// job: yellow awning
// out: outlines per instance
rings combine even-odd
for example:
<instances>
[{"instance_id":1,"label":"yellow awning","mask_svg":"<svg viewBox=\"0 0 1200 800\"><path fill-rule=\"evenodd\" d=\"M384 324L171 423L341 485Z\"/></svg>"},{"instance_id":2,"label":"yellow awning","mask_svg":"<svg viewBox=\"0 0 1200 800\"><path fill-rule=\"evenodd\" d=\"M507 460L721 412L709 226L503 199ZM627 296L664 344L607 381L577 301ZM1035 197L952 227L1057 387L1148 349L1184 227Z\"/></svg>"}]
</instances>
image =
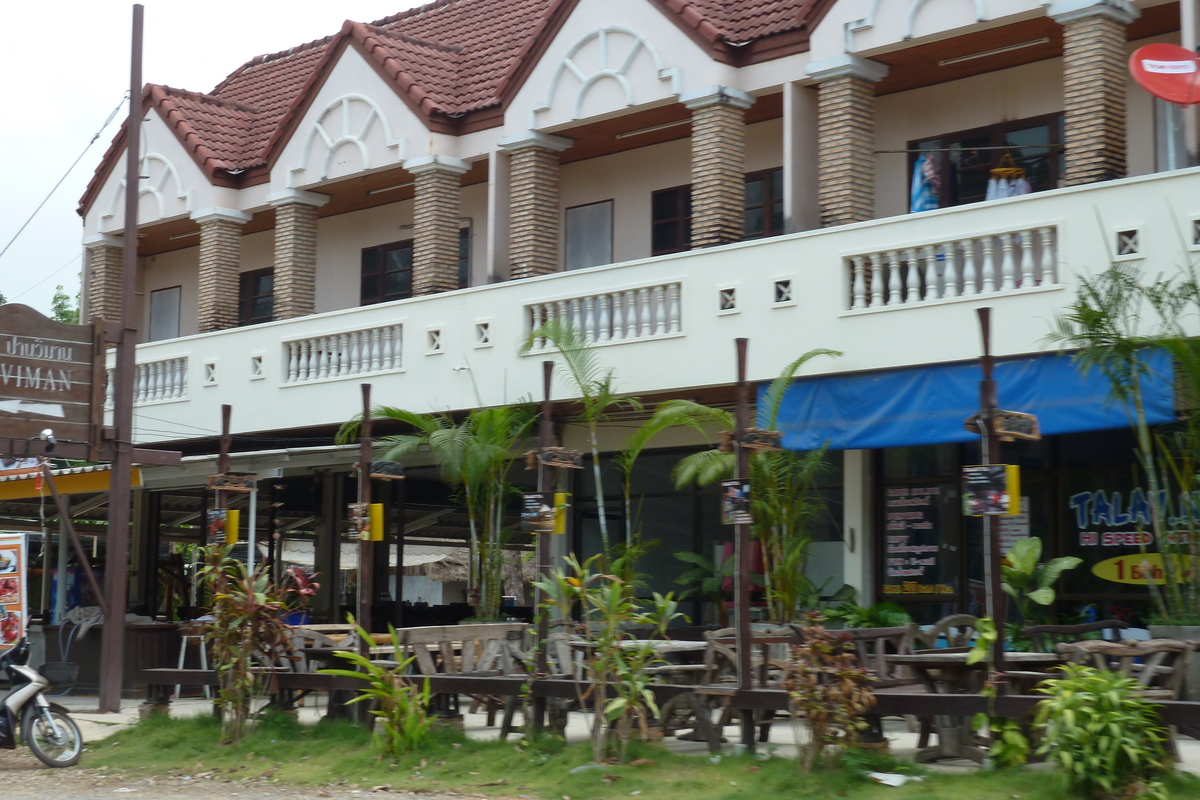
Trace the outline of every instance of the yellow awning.
<instances>
[{"instance_id":1,"label":"yellow awning","mask_svg":"<svg viewBox=\"0 0 1200 800\"><path fill-rule=\"evenodd\" d=\"M109 490L111 478L111 468L105 467L86 467L54 471L54 480L60 494L65 495L104 492ZM50 496L50 488L41 481L40 492L36 473L28 476L10 476L5 480L0 480L0 501ZM131 474L131 485L135 488L142 486L142 475L140 467L133 467Z\"/></svg>"}]
</instances>

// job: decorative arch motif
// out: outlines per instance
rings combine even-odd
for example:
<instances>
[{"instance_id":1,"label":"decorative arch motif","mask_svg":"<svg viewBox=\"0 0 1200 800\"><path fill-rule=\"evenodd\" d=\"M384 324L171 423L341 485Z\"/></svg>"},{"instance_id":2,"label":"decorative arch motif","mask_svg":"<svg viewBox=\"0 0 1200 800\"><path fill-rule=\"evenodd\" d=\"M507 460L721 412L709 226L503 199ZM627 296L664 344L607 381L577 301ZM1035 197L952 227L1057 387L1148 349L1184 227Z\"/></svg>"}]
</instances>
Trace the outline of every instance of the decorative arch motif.
<instances>
[{"instance_id":1,"label":"decorative arch motif","mask_svg":"<svg viewBox=\"0 0 1200 800\"><path fill-rule=\"evenodd\" d=\"M139 202L144 195L151 195L155 200L157 207L157 218L161 219L179 214L192 212L192 191L184 189L178 170L167 156L153 152L148 152L141 158L139 174L148 177L140 183L138 190ZM118 209L123 206L126 181L122 176L113 192L107 209L101 216L102 222L115 218ZM168 208L168 202L173 199L183 205L173 214Z\"/></svg>"},{"instance_id":2,"label":"decorative arch motif","mask_svg":"<svg viewBox=\"0 0 1200 800\"><path fill-rule=\"evenodd\" d=\"M863 18L845 23L845 52L849 54L855 51L854 39L856 33L873 28L881 0L870 0L867 12ZM912 0L906 15L905 23L902 33L902 39L908 40L913 38L916 19L921 9L927 0ZM970 0L975 10L976 21L982 22L988 19L984 0Z\"/></svg>"},{"instance_id":3,"label":"decorative arch motif","mask_svg":"<svg viewBox=\"0 0 1200 800\"><path fill-rule=\"evenodd\" d=\"M396 161L402 161L406 155L403 151L404 140L394 137L387 117L380 105L371 97L357 93L350 93L334 99L313 123L308 133L300 160L289 169L289 188L293 188L297 174L305 171L316 148L325 148L319 181L327 179L334 154L343 146L350 145L357 147L365 170L371 167L369 150L365 141L377 124L382 126L386 147L396 150ZM367 106L367 115L357 126L353 122L353 106L359 103Z\"/></svg>"},{"instance_id":4,"label":"decorative arch motif","mask_svg":"<svg viewBox=\"0 0 1200 800\"><path fill-rule=\"evenodd\" d=\"M627 107L636 104L633 88L628 76L640 54L644 51L651 57L660 81L670 81L672 95L681 94L681 75L678 67L664 67L663 61L655 46L645 37L627 26L611 25L592 31L571 47L560 63L551 80L545 101L531 110L530 129L537 129L536 118L538 114L549 110L564 78L571 76L580 83L572 101L572 119L581 119L582 107L588 92L601 81L612 80L618 83L623 93ZM595 42L598 56L590 73L581 66L579 58L581 52Z\"/></svg>"}]
</instances>

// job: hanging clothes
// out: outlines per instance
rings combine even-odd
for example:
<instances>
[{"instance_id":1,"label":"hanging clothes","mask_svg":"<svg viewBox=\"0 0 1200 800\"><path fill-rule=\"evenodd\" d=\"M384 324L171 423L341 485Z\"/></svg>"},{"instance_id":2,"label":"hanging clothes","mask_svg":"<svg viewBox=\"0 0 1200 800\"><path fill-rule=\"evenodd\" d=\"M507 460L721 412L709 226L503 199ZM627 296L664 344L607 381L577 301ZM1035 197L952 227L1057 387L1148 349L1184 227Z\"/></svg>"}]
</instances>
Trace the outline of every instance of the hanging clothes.
<instances>
[{"instance_id":1,"label":"hanging clothes","mask_svg":"<svg viewBox=\"0 0 1200 800\"><path fill-rule=\"evenodd\" d=\"M910 214L939 208L939 200L941 185L940 175L937 168L936 158L930 155L922 154L916 161L914 166L910 194Z\"/></svg>"},{"instance_id":2,"label":"hanging clothes","mask_svg":"<svg viewBox=\"0 0 1200 800\"><path fill-rule=\"evenodd\" d=\"M1011 182L1010 191L1010 196L1016 196L1028 194L1033 191L1030 183L1027 179L1022 177Z\"/></svg>"}]
</instances>

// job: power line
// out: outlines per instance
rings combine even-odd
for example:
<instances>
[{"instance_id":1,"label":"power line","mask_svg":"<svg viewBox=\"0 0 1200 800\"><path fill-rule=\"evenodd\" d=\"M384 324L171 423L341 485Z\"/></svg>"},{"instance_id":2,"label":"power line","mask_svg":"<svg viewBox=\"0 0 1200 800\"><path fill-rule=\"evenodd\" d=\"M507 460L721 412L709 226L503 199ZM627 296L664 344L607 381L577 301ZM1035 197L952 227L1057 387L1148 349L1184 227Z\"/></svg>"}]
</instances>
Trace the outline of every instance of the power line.
<instances>
[{"instance_id":1,"label":"power line","mask_svg":"<svg viewBox=\"0 0 1200 800\"><path fill-rule=\"evenodd\" d=\"M101 127L94 135L87 145L29 217L0 252L1 259L6 252L36 216L81 160L95 142L116 116L124 104L129 93L126 93Z\"/></svg>"},{"instance_id":2,"label":"power line","mask_svg":"<svg viewBox=\"0 0 1200 800\"><path fill-rule=\"evenodd\" d=\"M41 280L11 298L10 302L14 301L41 285L81 258L81 253L77 253L64 264L53 272L48 274Z\"/></svg>"}]
</instances>

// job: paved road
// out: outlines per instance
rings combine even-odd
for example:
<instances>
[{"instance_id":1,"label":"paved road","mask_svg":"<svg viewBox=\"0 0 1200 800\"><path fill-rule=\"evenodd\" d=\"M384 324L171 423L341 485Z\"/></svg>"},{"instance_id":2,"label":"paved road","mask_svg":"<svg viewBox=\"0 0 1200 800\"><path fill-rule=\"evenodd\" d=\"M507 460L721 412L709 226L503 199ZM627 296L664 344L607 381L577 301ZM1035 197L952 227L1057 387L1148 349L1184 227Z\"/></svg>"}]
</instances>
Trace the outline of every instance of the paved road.
<instances>
[{"instance_id":1,"label":"paved road","mask_svg":"<svg viewBox=\"0 0 1200 800\"><path fill-rule=\"evenodd\" d=\"M45 768L26 748L13 751L0 751L0 800L86 800L183 800L189 798L236 798L240 800L295 800L298 794L296 787L279 784L228 782L214 779L152 778L131 779L97 770L74 768L58 770ZM446 796L422 795L384 790L331 788L307 789L301 793L305 798L332 798L336 800L375 798L394 800L445 800ZM456 800L463 800L464 795L455 795Z\"/></svg>"}]
</instances>

